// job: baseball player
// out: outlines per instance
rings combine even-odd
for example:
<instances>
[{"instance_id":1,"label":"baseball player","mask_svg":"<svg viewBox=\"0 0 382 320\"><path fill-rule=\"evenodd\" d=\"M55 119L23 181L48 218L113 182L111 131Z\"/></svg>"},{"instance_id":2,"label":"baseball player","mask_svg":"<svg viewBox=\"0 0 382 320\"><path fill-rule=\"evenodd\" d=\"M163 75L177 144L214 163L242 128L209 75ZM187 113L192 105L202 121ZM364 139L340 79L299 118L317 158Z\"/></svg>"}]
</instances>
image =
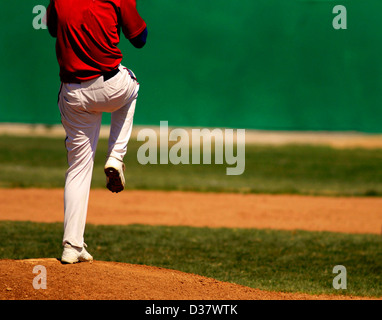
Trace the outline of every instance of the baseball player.
<instances>
[{"instance_id":1,"label":"baseball player","mask_svg":"<svg viewBox=\"0 0 382 320\"><path fill-rule=\"evenodd\" d=\"M56 54L60 69L61 85L58 98L58 105L61 116L61 121L66 133L65 143L67 151L68 167L65 179L64 202L64 226L62 263L74 263L80 261L92 261L93 257L85 250L84 235L89 195L94 161L103 112L111 112L111 126L108 144L108 151L104 170L106 175L106 185L109 190L117 193L123 190L125 185L123 160L131 133L139 85L133 72L122 65L122 54L118 47L121 28L125 37L137 48L141 48L146 44L147 27L136 8L136 0L50 0L47 12L47 22L49 33L56 38Z\"/></svg>"}]
</instances>

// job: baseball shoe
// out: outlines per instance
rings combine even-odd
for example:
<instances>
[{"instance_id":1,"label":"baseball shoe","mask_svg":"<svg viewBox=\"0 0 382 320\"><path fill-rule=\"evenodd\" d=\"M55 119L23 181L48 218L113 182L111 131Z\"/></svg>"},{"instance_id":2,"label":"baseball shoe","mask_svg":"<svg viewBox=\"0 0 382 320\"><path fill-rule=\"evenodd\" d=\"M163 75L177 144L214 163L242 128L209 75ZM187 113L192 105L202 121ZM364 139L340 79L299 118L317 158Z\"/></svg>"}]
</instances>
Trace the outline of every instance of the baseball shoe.
<instances>
[{"instance_id":1,"label":"baseball shoe","mask_svg":"<svg viewBox=\"0 0 382 320\"><path fill-rule=\"evenodd\" d=\"M88 245L84 244L83 248L79 247L75 247L68 243L64 244L64 249L62 254L61 261L62 263L71 264L79 262L91 262L93 261L93 257L89 254L85 248Z\"/></svg>"},{"instance_id":2,"label":"baseball shoe","mask_svg":"<svg viewBox=\"0 0 382 320\"><path fill-rule=\"evenodd\" d=\"M125 166L123 162L116 159L117 158L109 157L105 165L104 169L106 176L106 187L111 191L117 193L123 190L125 185L125 180L123 171L125 170Z\"/></svg>"}]
</instances>

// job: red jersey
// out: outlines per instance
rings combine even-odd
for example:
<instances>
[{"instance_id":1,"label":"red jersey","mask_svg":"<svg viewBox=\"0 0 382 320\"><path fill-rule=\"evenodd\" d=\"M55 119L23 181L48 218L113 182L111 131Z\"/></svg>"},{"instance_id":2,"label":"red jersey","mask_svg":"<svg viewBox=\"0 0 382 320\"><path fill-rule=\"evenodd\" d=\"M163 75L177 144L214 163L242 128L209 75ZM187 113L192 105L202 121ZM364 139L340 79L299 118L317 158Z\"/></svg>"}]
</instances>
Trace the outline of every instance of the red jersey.
<instances>
[{"instance_id":1,"label":"red jersey","mask_svg":"<svg viewBox=\"0 0 382 320\"><path fill-rule=\"evenodd\" d=\"M49 32L57 38L56 45L56 53L60 69L60 78L62 82L78 82L90 80L116 68L122 60L122 53L117 46L120 39L120 28L127 39L131 39L139 35L146 28L146 24L139 14L136 8L136 0L51 0L47 12L47 21Z\"/></svg>"}]
</instances>

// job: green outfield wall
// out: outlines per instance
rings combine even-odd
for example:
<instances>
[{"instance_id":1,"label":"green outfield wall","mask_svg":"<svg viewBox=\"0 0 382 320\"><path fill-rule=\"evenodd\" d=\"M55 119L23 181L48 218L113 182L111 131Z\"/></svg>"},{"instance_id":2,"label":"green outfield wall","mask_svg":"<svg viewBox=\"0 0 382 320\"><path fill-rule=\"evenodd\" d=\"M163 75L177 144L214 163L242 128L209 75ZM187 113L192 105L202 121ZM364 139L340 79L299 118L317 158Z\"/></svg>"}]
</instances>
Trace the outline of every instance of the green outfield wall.
<instances>
[{"instance_id":1,"label":"green outfield wall","mask_svg":"<svg viewBox=\"0 0 382 320\"><path fill-rule=\"evenodd\" d=\"M138 0L138 7L149 28L148 45L141 50L135 49L125 38L121 39L120 47L124 54L123 64L135 71L141 87L134 123L144 125L159 125L160 120L167 120L171 126L223 127L274 130L302 130L355 131L375 133L382 133L382 0L240 0L161 0ZM39 13L32 13L36 5L48 6L49 0L25 0L16 2L1 0L0 62L1 66L0 89L0 122L53 124L60 123L59 113L56 105L59 86L58 67L55 56L55 42L46 29L34 29L33 22ZM333 9L337 4L346 7L346 29L334 29L333 19L344 28L345 22ZM105 115L103 123L109 123L110 117Z\"/></svg>"}]
</instances>

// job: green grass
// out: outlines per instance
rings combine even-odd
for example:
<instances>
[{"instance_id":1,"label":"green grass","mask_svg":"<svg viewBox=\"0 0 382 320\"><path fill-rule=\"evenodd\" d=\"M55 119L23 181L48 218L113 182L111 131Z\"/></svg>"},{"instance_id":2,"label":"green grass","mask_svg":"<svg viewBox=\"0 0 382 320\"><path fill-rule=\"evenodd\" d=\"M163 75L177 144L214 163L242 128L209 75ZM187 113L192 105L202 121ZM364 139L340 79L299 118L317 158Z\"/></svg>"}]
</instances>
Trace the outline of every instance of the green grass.
<instances>
[{"instance_id":1,"label":"green grass","mask_svg":"<svg viewBox=\"0 0 382 320\"><path fill-rule=\"evenodd\" d=\"M175 165L171 164L141 165L137 160L137 150L143 144L131 138L126 158L127 168L126 173L128 189L151 189L228 192L281 194L283 193L340 196L382 196L382 149L352 149L342 150L320 146L266 146L246 145L246 163L245 172L238 176L226 176L226 164L218 165ZM63 187L66 168L66 152L63 139L53 138L0 136L0 188L15 187ZM105 180L103 169L107 147L107 139L101 139L98 146L92 184L92 188L105 188Z\"/></svg>"},{"instance_id":2,"label":"green grass","mask_svg":"<svg viewBox=\"0 0 382 320\"><path fill-rule=\"evenodd\" d=\"M377 235L353 235L325 232L286 231L245 229L174 227L131 225L133 226L117 226L87 225L85 238L91 252L97 260L115 261L156 266L197 274L260 289L294 292L337 294L382 297L382 256L381 237ZM60 257L61 251L62 224L58 223L52 224L0 221L0 259L17 259L51 257ZM344 265L347 271L347 290L335 290L332 286L333 278L337 275L332 272L334 265Z\"/></svg>"}]
</instances>

